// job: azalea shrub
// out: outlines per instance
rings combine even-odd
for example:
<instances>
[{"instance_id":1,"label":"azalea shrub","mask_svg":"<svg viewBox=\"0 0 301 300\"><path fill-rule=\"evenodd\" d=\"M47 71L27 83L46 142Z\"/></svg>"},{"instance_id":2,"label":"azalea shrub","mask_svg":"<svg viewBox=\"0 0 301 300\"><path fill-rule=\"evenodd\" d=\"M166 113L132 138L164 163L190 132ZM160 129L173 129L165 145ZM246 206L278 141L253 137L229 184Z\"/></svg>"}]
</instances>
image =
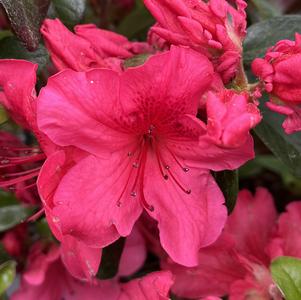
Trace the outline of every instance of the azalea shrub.
<instances>
[{"instance_id":1,"label":"azalea shrub","mask_svg":"<svg viewBox=\"0 0 301 300\"><path fill-rule=\"evenodd\" d=\"M114 0L108 1L86 0L28 0L6 1L1 2L0 25L0 300L161 300L165 299L182 300L301 300L301 18L299 1L263 0Z\"/></svg>"}]
</instances>

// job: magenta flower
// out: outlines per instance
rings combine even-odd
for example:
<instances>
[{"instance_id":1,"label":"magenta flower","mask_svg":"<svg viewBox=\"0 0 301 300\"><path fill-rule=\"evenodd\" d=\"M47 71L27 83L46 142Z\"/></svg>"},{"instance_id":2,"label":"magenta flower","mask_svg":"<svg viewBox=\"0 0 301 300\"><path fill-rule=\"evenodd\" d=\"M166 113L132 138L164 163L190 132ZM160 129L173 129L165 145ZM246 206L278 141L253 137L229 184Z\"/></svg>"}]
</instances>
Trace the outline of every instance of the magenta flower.
<instances>
[{"instance_id":1,"label":"magenta flower","mask_svg":"<svg viewBox=\"0 0 301 300\"><path fill-rule=\"evenodd\" d=\"M208 133L216 142L218 144L224 147L238 147L246 144L247 139L250 139L250 135L249 131L253 128L260 122L262 118L256 105L251 102L247 93L242 93L240 94L236 93L232 90L223 89L222 91L216 94L210 92L208 95L206 105L208 121L207 127L208 129Z\"/></svg>"},{"instance_id":2,"label":"magenta flower","mask_svg":"<svg viewBox=\"0 0 301 300\"><path fill-rule=\"evenodd\" d=\"M28 259L28 263L22 277L19 289L11 296L11 300L31 300L35 299L52 300L92 300L96 299L117 300L145 300L149 299L156 300L167 300L170 288L173 282L172 274L167 271L156 272L148 274L141 278L136 279L124 284L120 284L117 277L113 279L103 281L95 279L93 282L86 282L80 281L71 276L66 269L60 258L60 248L53 244L45 246L41 243L35 243L31 249ZM121 262L126 268L133 269L133 265L137 265L137 261L135 257L127 253L128 243L126 243ZM133 247L134 248L139 256L139 244Z\"/></svg>"},{"instance_id":3,"label":"magenta flower","mask_svg":"<svg viewBox=\"0 0 301 300\"><path fill-rule=\"evenodd\" d=\"M235 169L253 156L252 138L248 138L243 146L233 149L218 147L206 133L206 125L196 118L199 99L210 84L213 74L211 63L203 56L192 50L181 48L172 48L170 52L151 57L143 66L126 70L121 74L108 70L100 69L82 73L67 70L49 79L48 85L42 89L38 101L38 128L44 133L57 145L73 149L74 158L72 163L64 153L58 152L48 158L41 172L39 180L39 191L47 211L50 225L61 235L70 235L91 247L104 247L120 237L129 235L134 224L144 210L158 222L161 242L164 248L175 261L188 266L196 265L198 261L198 249L214 242L221 232L226 219L226 209L223 204L224 199L209 170Z\"/></svg>"},{"instance_id":4,"label":"magenta flower","mask_svg":"<svg viewBox=\"0 0 301 300\"><path fill-rule=\"evenodd\" d=\"M162 265L163 269L171 270L175 276L175 284L172 291L179 296L191 298L205 297L210 295L219 296L229 295L229 300L259 299L268 300L272 299L281 300L281 295L273 281L269 269L270 263L275 257L286 255L301 258L300 228L301 220L301 205L297 202L289 204L286 212L280 215L277 223L277 213L271 195L264 188L258 188L254 197L246 190L240 192L234 212L229 217L224 231L218 240L212 245L199 251L199 266L194 268L188 268L175 264L169 259L164 259Z\"/></svg>"},{"instance_id":5,"label":"magenta flower","mask_svg":"<svg viewBox=\"0 0 301 300\"><path fill-rule=\"evenodd\" d=\"M41 28L41 32L44 38L47 48L50 53L52 61L58 70L62 70L68 68L78 71L85 71L92 68L101 67L109 68L118 71L122 70L122 63L124 59L132 57L133 55L151 51L151 47L145 43L135 42L130 42L126 37L111 31L100 29L93 24L79 25L75 26L75 34L68 30L59 19L52 20L46 19Z\"/></svg>"},{"instance_id":6,"label":"magenta flower","mask_svg":"<svg viewBox=\"0 0 301 300\"><path fill-rule=\"evenodd\" d=\"M287 116L287 117L283 124L284 131L288 134L301 130L301 120L300 116L301 110L301 83L300 78L301 74L299 66L301 65L301 34L296 33L295 41L286 40L282 40L268 50L264 58L258 58L253 61L252 66L253 73L260 78L264 85L265 89L271 96L270 102L267 102L267 106L274 111Z\"/></svg>"},{"instance_id":7,"label":"magenta flower","mask_svg":"<svg viewBox=\"0 0 301 300\"><path fill-rule=\"evenodd\" d=\"M222 76L224 83L228 83L232 79L233 79L238 71L242 52L242 42L246 33L246 15L245 11L246 5L245 1L241 0L231 1L235 3L235 8L227 0L212 0L208 1L198 0L176 0L172 1L164 0L144 0L145 4L152 14L158 23L151 28L149 35L150 41L159 40L153 36L155 34L159 36L170 44L188 46L197 51L207 56L214 64L217 72ZM161 46L164 43L160 42Z\"/></svg>"},{"instance_id":8,"label":"magenta flower","mask_svg":"<svg viewBox=\"0 0 301 300\"><path fill-rule=\"evenodd\" d=\"M24 200L29 198L25 193L28 189L36 186L36 181L43 163L47 157L59 150L68 152L69 161L73 162L73 151L67 147L63 150L59 147L51 142L37 127L36 112L37 101L35 89L37 65L30 62L19 60L0 60L0 85L3 90L0 95L0 101L7 109L16 122L23 127L32 131L35 135L39 143L38 147L25 147L9 134L2 134L0 137L0 150L1 160L0 169L2 177L0 181L0 187L5 188L12 188L16 189L16 195ZM67 236L61 236L52 228L56 238L62 242L62 249L68 253L70 248L73 251L75 260L84 262L81 264L73 264L66 260L66 264L73 275L80 278L89 278L97 272L101 256L101 249L92 249L71 237ZM50 214L47 206L44 206L46 215ZM52 188L52 184L48 184L49 188ZM51 182L55 182L54 178Z\"/></svg>"}]
</instances>

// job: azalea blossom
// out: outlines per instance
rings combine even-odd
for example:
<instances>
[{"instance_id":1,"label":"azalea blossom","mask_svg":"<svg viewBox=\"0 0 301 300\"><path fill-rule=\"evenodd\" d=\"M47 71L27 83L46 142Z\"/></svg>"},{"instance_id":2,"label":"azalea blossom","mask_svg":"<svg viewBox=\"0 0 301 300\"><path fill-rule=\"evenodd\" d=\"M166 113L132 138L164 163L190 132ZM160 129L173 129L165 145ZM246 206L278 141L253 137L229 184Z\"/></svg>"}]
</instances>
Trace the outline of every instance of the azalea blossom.
<instances>
[{"instance_id":1,"label":"azalea blossom","mask_svg":"<svg viewBox=\"0 0 301 300\"><path fill-rule=\"evenodd\" d=\"M285 255L300 258L301 254L300 232L301 214L301 206L299 202L293 202L287 206L287 212L282 213L278 218L272 197L265 188L258 188L254 197L249 191L244 190L239 193L237 204L234 211L229 217L224 231L220 238L212 245L199 251L199 266L194 268L185 268L172 262L169 258L164 258L162 264L163 269L171 270L175 276L175 283L172 289L175 294L182 297L195 298L212 295L217 296L229 295L230 300L258 299L275 300L281 300L282 296L272 279L269 269L271 261L277 257Z\"/></svg>"},{"instance_id":2,"label":"azalea blossom","mask_svg":"<svg viewBox=\"0 0 301 300\"><path fill-rule=\"evenodd\" d=\"M69 274L61 260L60 255L60 249L56 244L44 245L39 242L33 245L28 258L28 263L26 268L22 275L21 285L16 292L12 295L10 299L15 300L31 300L35 299L52 300L61 300L62 298L66 300L92 300L96 299L117 300L159 300L168 299L169 289L173 282L172 273L165 271L151 273L141 278L136 279L124 284L118 283L118 277L110 280L99 280L95 279L93 282L85 282L77 280ZM121 264L128 269L133 269L133 265L137 265L137 261L132 254L129 252L121 257ZM138 250L139 245L135 245L133 249ZM128 247L126 243L124 253ZM138 266L142 262L139 261Z\"/></svg>"},{"instance_id":3,"label":"azalea blossom","mask_svg":"<svg viewBox=\"0 0 301 300\"><path fill-rule=\"evenodd\" d=\"M172 48L169 52L151 57L143 66L128 69L122 73L101 69L80 73L69 70L64 71L49 79L47 86L41 90L38 101L38 128L60 147L72 147L77 155L70 165L68 156L59 151L48 158L40 173L39 182L39 191L49 216L48 220L54 231L64 236L69 235L91 247L104 247L120 237L129 235L134 224L144 210L158 222L161 244L175 261L188 266L197 265L197 254L199 249L214 242L220 233L226 219L226 210L223 196L208 170L235 169L253 156L252 138L248 137L242 146L232 149L219 147L206 131L206 124L196 118L199 99L210 84L213 73L211 63L203 56L192 50L181 48Z\"/></svg>"},{"instance_id":4,"label":"azalea blossom","mask_svg":"<svg viewBox=\"0 0 301 300\"><path fill-rule=\"evenodd\" d=\"M222 76L224 83L227 83L233 79L239 70L242 51L242 42L246 34L246 15L245 11L246 5L245 1L241 0L231 1L235 3L235 7L226 0L212 0L208 1L198 0L176 0L172 1L164 0L143 0L146 6L155 18L157 22L150 30L149 37L150 42L158 39L154 37L154 34L159 36L170 44L188 46L197 51L207 56L213 63L217 72Z\"/></svg>"},{"instance_id":5,"label":"azalea blossom","mask_svg":"<svg viewBox=\"0 0 301 300\"><path fill-rule=\"evenodd\" d=\"M264 58L258 58L253 61L252 66L253 73L260 78L266 90L270 95L270 102L267 102L267 106L274 111L287 116L287 117L283 124L284 131L288 134L301 130L301 120L300 116L301 110L301 93L300 68L298 67L301 63L301 35L296 32L295 41L285 40L281 40L274 46L268 49Z\"/></svg>"},{"instance_id":6,"label":"azalea blossom","mask_svg":"<svg viewBox=\"0 0 301 300\"><path fill-rule=\"evenodd\" d=\"M250 137L250 129L255 127L261 120L261 115L256 105L250 101L248 93L237 93L232 90L223 89L223 90L217 93L209 93L206 100L206 105L208 121L208 134L215 139L216 143L224 147L238 147L245 144L247 139Z\"/></svg>"},{"instance_id":7,"label":"azalea blossom","mask_svg":"<svg viewBox=\"0 0 301 300\"><path fill-rule=\"evenodd\" d=\"M151 47L145 43L139 42L130 42L126 37L108 30L100 29L92 24L78 25L74 28L75 33L68 30L59 19L52 20L46 19L41 28L41 32L44 38L47 48L50 53L52 61L58 70L62 70L68 68L78 71L84 71L92 68L101 67L109 68L118 71L122 71L122 64L123 60L138 54L152 51Z\"/></svg>"},{"instance_id":8,"label":"azalea blossom","mask_svg":"<svg viewBox=\"0 0 301 300\"><path fill-rule=\"evenodd\" d=\"M1 144L3 145L0 153L3 155L1 160L2 178L0 185L2 188L15 187L17 196L24 195L25 190L35 186L37 178L45 158L59 150L68 152L69 161L73 162L73 149L59 147L51 142L37 127L36 110L37 99L35 89L37 65L23 60L0 60L0 85L3 90L0 95L0 101L6 107L10 114L17 123L33 132L39 143L38 147L24 147L8 134L2 134ZM54 231L56 238L62 242L63 255L64 257L64 251L68 252L70 248L77 259L83 259L84 264L68 264L69 260L65 261L72 274L80 278L89 278L95 275L99 266L101 255L101 249L91 249L85 245L71 237L67 236L61 236ZM48 214L47 207L44 207L46 215ZM51 183L48 188L52 188ZM20 169L26 168L26 171Z\"/></svg>"}]
</instances>

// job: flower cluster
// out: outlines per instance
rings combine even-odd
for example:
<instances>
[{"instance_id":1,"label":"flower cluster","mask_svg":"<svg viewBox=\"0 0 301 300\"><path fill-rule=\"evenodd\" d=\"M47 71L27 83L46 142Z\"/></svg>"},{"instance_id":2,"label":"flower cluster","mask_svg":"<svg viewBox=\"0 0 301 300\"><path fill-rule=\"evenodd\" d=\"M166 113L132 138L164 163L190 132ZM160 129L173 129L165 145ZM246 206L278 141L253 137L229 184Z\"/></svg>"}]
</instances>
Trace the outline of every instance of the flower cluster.
<instances>
[{"instance_id":1,"label":"flower cluster","mask_svg":"<svg viewBox=\"0 0 301 300\"><path fill-rule=\"evenodd\" d=\"M257 84L249 84L243 68L242 56L244 39L246 35L246 2L242 0L231 1L223 0L144 0L145 5L157 22L149 29L147 42L132 41L116 32L98 28L93 24L76 25L73 33L58 19L45 19L41 27L41 33L53 64L42 88L37 86L37 65L29 61L13 59L0 59L0 102L19 127L35 136L36 142L21 141L18 137L3 131L0 135L0 187L5 191L13 191L23 206L34 205L40 209L30 220L35 220L45 215L52 237L30 238L31 229L23 223L0 236L4 249L13 257L23 257L21 284L12 295L11 300L30 300L39 299L60 300L93 299L124 300L169 299L170 291L178 297L213 300L229 294L229 300L258 299L282 300L282 295L272 279L269 267L274 258L285 255L301 258L300 238L301 207L299 202L288 204L286 212L277 215L272 196L263 188L258 188L254 197L247 189L240 192L234 212L228 216L224 193L213 176L218 172L236 170L255 157L253 138L251 132L262 120L258 98L264 91L270 94L269 109L288 116L283 125L287 134L301 130L301 70L292 66L301 64L300 34L296 34L296 41L283 40L269 49L264 58L256 58L252 64L253 73L260 79ZM126 238L117 272L109 281L98 277L105 263L105 250ZM160 259L160 267L152 272L136 273L143 267L148 251L154 253ZM129 67L126 61L142 56L147 57L144 62ZM30 245L25 243L26 239L32 240Z\"/></svg>"}]
</instances>

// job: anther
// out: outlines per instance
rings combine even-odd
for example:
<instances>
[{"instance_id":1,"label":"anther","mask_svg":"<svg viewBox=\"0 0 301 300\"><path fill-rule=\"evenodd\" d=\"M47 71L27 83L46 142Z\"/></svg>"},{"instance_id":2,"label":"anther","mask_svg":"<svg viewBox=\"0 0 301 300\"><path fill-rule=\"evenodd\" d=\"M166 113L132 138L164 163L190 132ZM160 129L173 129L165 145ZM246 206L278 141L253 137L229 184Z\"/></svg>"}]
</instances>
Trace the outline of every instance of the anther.
<instances>
[{"instance_id":1,"label":"anther","mask_svg":"<svg viewBox=\"0 0 301 300\"><path fill-rule=\"evenodd\" d=\"M131 194L132 197L136 197L137 195L138 194L134 191L132 191Z\"/></svg>"},{"instance_id":2,"label":"anther","mask_svg":"<svg viewBox=\"0 0 301 300\"><path fill-rule=\"evenodd\" d=\"M165 169L169 170L170 168L170 166L166 165L165 164Z\"/></svg>"},{"instance_id":3,"label":"anther","mask_svg":"<svg viewBox=\"0 0 301 300\"><path fill-rule=\"evenodd\" d=\"M184 172L188 172L190 169L186 167L184 167L183 170Z\"/></svg>"},{"instance_id":4,"label":"anther","mask_svg":"<svg viewBox=\"0 0 301 300\"><path fill-rule=\"evenodd\" d=\"M166 174L163 176L165 180L168 180L169 176Z\"/></svg>"},{"instance_id":5,"label":"anther","mask_svg":"<svg viewBox=\"0 0 301 300\"><path fill-rule=\"evenodd\" d=\"M121 207L121 202L119 201L117 201L116 205L118 206L116 207Z\"/></svg>"},{"instance_id":6,"label":"anther","mask_svg":"<svg viewBox=\"0 0 301 300\"><path fill-rule=\"evenodd\" d=\"M184 192L187 194L191 194L191 190L189 189Z\"/></svg>"}]
</instances>

